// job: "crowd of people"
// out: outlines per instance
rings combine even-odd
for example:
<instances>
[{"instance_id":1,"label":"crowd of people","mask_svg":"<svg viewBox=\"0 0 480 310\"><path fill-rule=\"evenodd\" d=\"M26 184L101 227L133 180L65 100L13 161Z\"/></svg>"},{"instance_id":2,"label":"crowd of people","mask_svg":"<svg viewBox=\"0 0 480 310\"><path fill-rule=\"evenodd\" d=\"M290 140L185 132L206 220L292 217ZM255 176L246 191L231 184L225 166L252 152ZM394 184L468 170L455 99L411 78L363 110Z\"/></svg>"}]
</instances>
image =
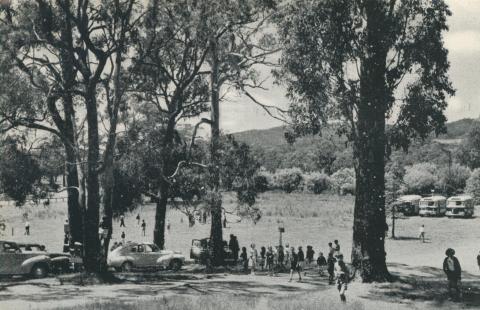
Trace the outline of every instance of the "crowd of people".
<instances>
[{"instance_id":1,"label":"crowd of people","mask_svg":"<svg viewBox=\"0 0 480 310\"><path fill-rule=\"evenodd\" d=\"M347 289L347 285L350 279L350 272L343 259L343 255L340 251L340 245L337 239L332 243L328 243L328 254L326 258L320 250L316 261L315 258L315 252L312 246L307 245L305 253L301 245L297 249L287 244L274 247L272 246L261 246L259 252L256 245L252 243L247 251L247 247L241 247L240 256L238 254L240 249L237 237L233 233L230 237L229 247L235 259L243 267L243 271L252 275L255 275L257 271L266 271L269 276L275 276L277 272L284 271L289 271L290 275L289 282L291 282L296 274L298 275L298 281L302 281L302 273L306 276L306 266L309 270L316 267L320 276L325 276L325 270L328 274L328 281L331 285L336 284L339 292L341 301L346 302L345 293Z\"/></svg>"}]
</instances>

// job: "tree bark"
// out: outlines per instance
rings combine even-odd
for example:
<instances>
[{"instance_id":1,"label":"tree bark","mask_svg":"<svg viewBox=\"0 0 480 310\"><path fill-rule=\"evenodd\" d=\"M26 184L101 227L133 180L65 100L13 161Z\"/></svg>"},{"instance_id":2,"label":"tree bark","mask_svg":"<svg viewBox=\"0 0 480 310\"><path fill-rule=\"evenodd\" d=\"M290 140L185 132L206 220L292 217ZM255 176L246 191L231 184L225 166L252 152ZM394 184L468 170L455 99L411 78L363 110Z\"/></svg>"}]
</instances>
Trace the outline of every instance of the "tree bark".
<instances>
[{"instance_id":1,"label":"tree bark","mask_svg":"<svg viewBox=\"0 0 480 310\"><path fill-rule=\"evenodd\" d=\"M210 201L211 221L211 238L213 254L212 261L213 265L222 265L224 257L223 252L222 210L222 198L219 191L220 183L220 177L218 164L219 160L220 129L219 124L220 117L219 102L219 92L220 88L219 79L219 63L217 42L215 38L211 40L211 57L212 61L211 78L211 143L210 147L211 157L210 171L211 193Z\"/></svg>"},{"instance_id":2,"label":"tree bark","mask_svg":"<svg viewBox=\"0 0 480 310\"><path fill-rule=\"evenodd\" d=\"M87 181L87 206L85 222L85 251L84 264L87 271L92 272L101 272L101 266L100 243L98 234L99 220L99 177L98 172L99 150L98 115L96 99L96 84L92 85L88 85L86 99L87 118L88 130Z\"/></svg>"},{"instance_id":3,"label":"tree bark","mask_svg":"<svg viewBox=\"0 0 480 310\"><path fill-rule=\"evenodd\" d=\"M382 3L372 1L366 3L367 29L365 57L362 61L360 83L360 102L358 108L358 115L356 135L356 140L354 144L356 179L356 192L354 216L352 260L352 264L360 273L363 282L385 281L391 278L386 265L386 255L384 245L386 221L385 212L385 180L384 176L386 139L385 134L385 113L388 99L385 79L386 65L386 45L384 25L386 17Z\"/></svg>"}]
</instances>

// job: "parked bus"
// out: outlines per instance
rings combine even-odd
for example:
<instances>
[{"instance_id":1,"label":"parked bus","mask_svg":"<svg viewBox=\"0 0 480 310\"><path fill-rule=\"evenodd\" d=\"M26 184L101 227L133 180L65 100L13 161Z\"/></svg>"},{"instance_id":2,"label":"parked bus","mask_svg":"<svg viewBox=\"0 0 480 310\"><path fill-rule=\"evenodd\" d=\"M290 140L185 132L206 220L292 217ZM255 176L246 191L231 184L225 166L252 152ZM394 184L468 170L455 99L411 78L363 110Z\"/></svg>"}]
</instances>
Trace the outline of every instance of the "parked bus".
<instances>
[{"instance_id":1,"label":"parked bus","mask_svg":"<svg viewBox=\"0 0 480 310\"><path fill-rule=\"evenodd\" d=\"M399 197L397 200L397 211L406 215L412 216L413 215L418 215L419 213L419 204L421 198L423 198L419 195L406 195Z\"/></svg>"},{"instance_id":2,"label":"parked bus","mask_svg":"<svg viewBox=\"0 0 480 310\"><path fill-rule=\"evenodd\" d=\"M449 218L456 217L462 217L466 218L468 217L472 217L474 213L474 205L472 197L467 195L460 196L455 196L448 198L447 203L447 209L446 214Z\"/></svg>"},{"instance_id":3,"label":"parked bus","mask_svg":"<svg viewBox=\"0 0 480 310\"><path fill-rule=\"evenodd\" d=\"M420 210L419 212L420 216L444 216L446 212L446 198L443 196L430 196L432 197L427 197L421 198L419 204Z\"/></svg>"}]
</instances>

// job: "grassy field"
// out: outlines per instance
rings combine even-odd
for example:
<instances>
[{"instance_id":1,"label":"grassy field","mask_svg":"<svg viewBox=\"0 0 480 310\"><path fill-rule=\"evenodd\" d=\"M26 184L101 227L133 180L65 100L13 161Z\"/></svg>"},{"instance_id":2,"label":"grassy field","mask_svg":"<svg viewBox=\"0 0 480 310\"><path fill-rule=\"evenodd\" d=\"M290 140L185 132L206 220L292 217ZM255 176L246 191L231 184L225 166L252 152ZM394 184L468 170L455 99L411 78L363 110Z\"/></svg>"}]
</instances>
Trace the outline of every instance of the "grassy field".
<instances>
[{"instance_id":1,"label":"grassy field","mask_svg":"<svg viewBox=\"0 0 480 310\"><path fill-rule=\"evenodd\" d=\"M406 308L413 309L434 308L439 305L450 309L452 305L445 305L445 281L441 266L446 248L453 247L464 271L464 287L471 305L480 306L480 283L477 279L480 272L475 260L480 247L478 243L480 235L480 217L463 219L409 217L397 220L396 234L398 239L386 239L387 258L391 272L402 276L403 281L397 283L372 286L354 284L348 293L356 296L355 301L348 304L348 309L385 309L387 303L390 309L404 309L404 299L409 301ZM153 309L160 303L164 309L206 309L217 308L216 298L225 300L225 295L216 296L220 293L229 295L225 309L336 309L337 305L329 300L337 300L334 289L326 287L325 279L311 276L301 286L284 286L288 279L285 275L275 278L260 276L253 281L242 278L247 276L221 274L212 279L206 278L187 280L158 280L141 285L136 284L117 292L118 288L113 288L104 296L111 296L113 291L120 300L126 296L155 296L153 300L127 300L133 305L121 306L126 301L121 302L112 297L107 300L100 298L91 305L90 301L77 309L127 309L132 308ZM247 246L253 242L259 246L278 245L278 222L283 220L286 232L283 237L284 242L296 247L312 245L316 251L326 251L328 242L338 238L348 261L352 241L353 197L349 196L342 197L327 195L291 194L268 192L259 197L258 204L264 215L256 225L247 219L237 223L235 216L227 216L229 222L224 232L225 240L232 233L237 235L241 246ZM7 228L2 239L45 243L50 250L60 251L62 246L63 225L66 215L66 202L47 206L17 208L11 205L0 208L0 213L7 221ZM180 251L188 256L191 240L209 236L210 223L189 227L185 215L171 208L167 215L172 227L166 237L166 248ZM147 203L131 214L126 214L126 229L127 240L151 240L154 222L155 206ZM146 220L148 233L146 237L141 236L141 230L135 219L137 212ZM68 294L64 285L58 292L67 299L79 294L78 287L68 288ZM31 236L23 236L23 216L27 211L31 225ZM224 206L229 210L235 209L235 198L228 193L224 198ZM427 241L423 243L416 238L421 224L425 225ZM122 231L117 220L114 225L114 240L118 240ZM87 287L80 294L86 296L98 294ZM328 289L329 294L316 296L315 291ZM282 297L289 294L302 294L309 293L292 299ZM24 289L20 289L7 296L20 296ZM192 297L204 288L208 291ZM158 294L168 294L158 300ZM208 298L201 299L203 294L208 294ZM53 293L47 291L45 297Z\"/></svg>"}]
</instances>

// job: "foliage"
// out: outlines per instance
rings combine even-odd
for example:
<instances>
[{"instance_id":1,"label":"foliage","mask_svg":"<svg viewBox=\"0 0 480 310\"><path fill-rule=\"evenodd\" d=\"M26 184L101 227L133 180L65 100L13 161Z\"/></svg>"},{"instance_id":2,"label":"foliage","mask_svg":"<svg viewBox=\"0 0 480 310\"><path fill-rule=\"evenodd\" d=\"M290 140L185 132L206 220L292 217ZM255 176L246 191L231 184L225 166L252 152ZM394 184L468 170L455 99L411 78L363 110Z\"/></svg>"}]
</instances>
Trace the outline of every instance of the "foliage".
<instances>
[{"instance_id":1,"label":"foliage","mask_svg":"<svg viewBox=\"0 0 480 310\"><path fill-rule=\"evenodd\" d=\"M254 180L255 186L258 192L261 193L266 192L269 188L269 183L268 179L266 175L259 174L257 173L254 178Z\"/></svg>"},{"instance_id":2,"label":"foliage","mask_svg":"<svg viewBox=\"0 0 480 310\"><path fill-rule=\"evenodd\" d=\"M391 203L397 198L399 194L406 190L405 187L404 181L403 181L406 171L404 167L401 163L397 162L392 162L388 167L387 172L385 177L386 187L386 201L388 206Z\"/></svg>"},{"instance_id":3,"label":"foliage","mask_svg":"<svg viewBox=\"0 0 480 310\"><path fill-rule=\"evenodd\" d=\"M303 179L302 172L299 168L289 168L285 169L280 169L275 172L274 177L274 187L282 190L288 193L290 193L298 189Z\"/></svg>"},{"instance_id":4,"label":"foliage","mask_svg":"<svg viewBox=\"0 0 480 310\"><path fill-rule=\"evenodd\" d=\"M437 176L437 180L436 187L442 192L450 196L454 194L463 192L466 186L466 183L469 178L471 174L471 170L468 168L457 163L453 163L451 167L445 167L438 169Z\"/></svg>"},{"instance_id":5,"label":"foliage","mask_svg":"<svg viewBox=\"0 0 480 310\"><path fill-rule=\"evenodd\" d=\"M460 146L457 151L457 155L458 161L465 164L472 169L480 168L480 124L475 124L470 130L466 138L462 142Z\"/></svg>"},{"instance_id":6,"label":"foliage","mask_svg":"<svg viewBox=\"0 0 480 310\"><path fill-rule=\"evenodd\" d=\"M344 168L339 170L330 176L331 184L333 190L337 193L342 195L349 194L355 194L355 173L354 169L350 168Z\"/></svg>"},{"instance_id":7,"label":"foliage","mask_svg":"<svg viewBox=\"0 0 480 310\"><path fill-rule=\"evenodd\" d=\"M16 140L8 137L5 141L2 141L0 157L0 189L11 198L19 205L23 205L26 201L27 195L34 193L38 190L41 179L41 171L38 162L24 149L19 147L20 143Z\"/></svg>"},{"instance_id":8,"label":"foliage","mask_svg":"<svg viewBox=\"0 0 480 310\"><path fill-rule=\"evenodd\" d=\"M305 174L303 177L306 189L307 190L315 194L319 194L329 189L330 187L330 179L327 174L316 172L311 172L313 173Z\"/></svg>"},{"instance_id":9,"label":"foliage","mask_svg":"<svg viewBox=\"0 0 480 310\"><path fill-rule=\"evenodd\" d=\"M438 170L437 166L431 163L420 163L405 167L406 173L405 171L404 182L409 193L414 194L423 194L430 193L431 190L435 189L435 185L437 181Z\"/></svg>"},{"instance_id":10,"label":"foliage","mask_svg":"<svg viewBox=\"0 0 480 310\"><path fill-rule=\"evenodd\" d=\"M466 183L466 190L465 188L466 193L471 194L474 199L475 204L479 204L480 202L480 168L476 168L478 169L474 169Z\"/></svg>"}]
</instances>

